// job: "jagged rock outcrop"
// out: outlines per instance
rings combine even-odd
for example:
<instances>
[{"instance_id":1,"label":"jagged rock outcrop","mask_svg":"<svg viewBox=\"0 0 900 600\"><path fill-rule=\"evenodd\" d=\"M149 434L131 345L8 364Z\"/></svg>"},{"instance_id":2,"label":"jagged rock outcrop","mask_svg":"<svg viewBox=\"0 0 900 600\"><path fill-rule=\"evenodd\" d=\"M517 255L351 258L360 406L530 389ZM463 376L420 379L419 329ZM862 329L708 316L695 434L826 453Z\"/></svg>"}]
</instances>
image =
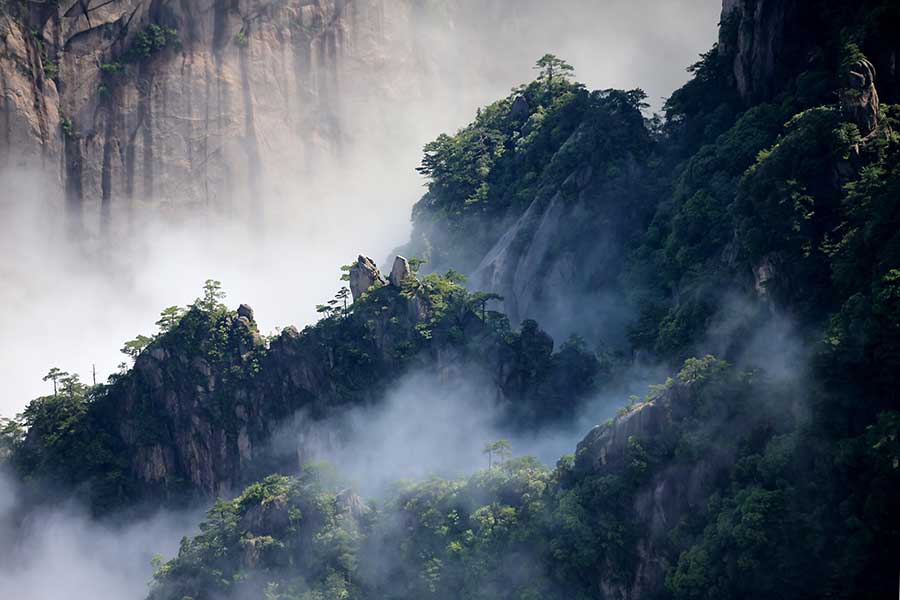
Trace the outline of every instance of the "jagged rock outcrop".
<instances>
[{"instance_id":1,"label":"jagged rock outcrop","mask_svg":"<svg viewBox=\"0 0 900 600\"><path fill-rule=\"evenodd\" d=\"M845 86L841 91L840 98L843 111L859 128L861 135L865 137L870 135L877 129L880 105L877 91L875 85L875 67L866 59L862 58L847 67Z\"/></svg>"},{"instance_id":2,"label":"jagged rock outcrop","mask_svg":"<svg viewBox=\"0 0 900 600\"><path fill-rule=\"evenodd\" d=\"M245 318L248 322L252 323L256 321L254 321L254 311L249 305L245 304L241 304L236 311L239 317Z\"/></svg>"},{"instance_id":3,"label":"jagged rock outcrop","mask_svg":"<svg viewBox=\"0 0 900 600\"><path fill-rule=\"evenodd\" d=\"M834 33L831 20L842 14L848 30L861 25L849 23L863 14L861 8L849 3L835 3L830 14L817 3L807 0L723 0L718 53L725 61L732 78L731 85L746 104L771 100L800 74L822 57L814 57ZM861 50L870 58L872 67L881 73L882 101L895 102L900 98L900 72L897 68L897 59L900 54L900 39L896 34L900 21L898 15L889 11L879 11L879 17L858 28L866 32L861 41Z\"/></svg>"},{"instance_id":4,"label":"jagged rock outcrop","mask_svg":"<svg viewBox=\"0 0 900 600\"><path fill-rule=\"evenodd\" d=\"M741 98L747 102L769 98L779 89L779 75L785 67L785 52L789 19L793 15L798 3L794 0L724 0L723 4L719 42L719 50L723 56L729 57L735 87Z\"/></svg>"},{"instance_id":5,"label":"jagged rock outcrop","mask_svg":"<svg viewBox=\"0 0 900 600\"><path fill-rule=\"evenodd\" d=\"M628 470L634 445L650 445L665 462L633 495L630 508L631 518L639 535L633 548L636 560L632 577L623 581L612 566L601 580L604 597L634 600L658 593L663 587L666 572L673 557L667 555L667 536L680 521L705 506L711 491L727 475L735 460L734 449L727 444L715 445L694 461L680 461L673 459L684 419L695 410L696 394L694 386L679 382L624 410L612 421L594 428L577 446L575 457L575 472L581 476L592 475L620 474ZM724 431L728 429L711 416L711 422L703 425L710 431Z\"/></svg>"},{"instance_id":6,"label":"jagged rock outcrop","mask_svg":"<svg viewBox=\"0 0 900 600\"><path fill-rule=\"evenodd\" d=\"M513 119L522 119L527 117L530 112L530 106L527 99L523 96L519 95L514 101L510 110L510 117Z\"/></svg>"},{"instance_id":7,"label":"jagged rock outcrop","mask_svg":"<svg viewBox=\"0 0 900 600\"><path fill-rule=\"evenodd\" d=\"M355 263L351 267L349 273L349 286L354 302L358 299L376 283L384 285L386 282L372 259L366 256L360 255Z\"/></svg>"},{"instance_id":8,"label":"jagged rock outcrop","mask_svg":"<svg viewBox=\"0 0 900 600\"><path fill-rule=\"evenodd\" d=\"M397 256L394 261L389 278L391 284L397 287L401 287L404 281L411 276L411 271L409 263L407 259L401 256Z\"/></svg>"},{"instance_id":9,"label":"jagged rock outcrop","mask_svg":"<svg viewBox=\"0 0 900 600\"><path fill-rule=\"evenodd\" d=\"M298 167L315 171L317 158L336 150L353 127L342 102L364 87L386 94L404 93L402 81L380 76L385 61L409 56L411 40L389 35L384 27L401 26L408 16L408 7L376 0L312 2L305 0L250 0L232 4L218 0L192 2L121 0L105 3L72 1L14 12L4 18L3 46L0 50L0 83L5 100L0 128L0 156L7 164L41 164L66 198L70 210L90 231L105 226L115 213L163 203L200 208L215 207L251 216L264 208L237 201L243 197L266 198L277 192L268 182L296 176Z\"/></svg>"},{"instance_id":10,"label":"jagged rock outcrop","mask_svg":"<svg viewBox=\"0 0 900 600\"><path fill-rule=\"evenodd\" d=\"M558 186L543 189L519 218L515 220L483 258L471 277L476 287L498 293L503 299L501 306L514 322L530 318L538 319L547 326L553 335L564 338L577 329L590 335L584 328L586 324L603 331L606 339L618 339L622 334L623 320L614 307L623 305L615 299L617 286L615 282L624 264L628 233L647 216L640 211L641 195L645 189L645 168L633 155L623 157L620 172L610 179L607 173L597 174L591 164L582 164ZM560 155L570 154L585 143L583 131L578 129L559 151ZM599 310L597 304L582 302L582 296L589 288L591 297L604 303L604 308ZM591 234L583 235L588 226Z\"/></svg>"}]
</instances>

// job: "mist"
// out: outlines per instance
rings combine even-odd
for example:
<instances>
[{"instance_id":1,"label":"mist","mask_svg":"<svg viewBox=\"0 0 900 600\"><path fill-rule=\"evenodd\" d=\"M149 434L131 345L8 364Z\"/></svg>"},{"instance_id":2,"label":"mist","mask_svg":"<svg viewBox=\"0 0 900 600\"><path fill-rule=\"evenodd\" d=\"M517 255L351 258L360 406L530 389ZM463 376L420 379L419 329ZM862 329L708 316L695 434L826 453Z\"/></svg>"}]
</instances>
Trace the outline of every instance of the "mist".
<instances>
[{"instance_id":1,"label":"mist","mask_svg":"<svg viewBox=\"0 0 900 600\"><path fill-rule=\"evenodd\" d=\"M275 432L271 440L273 453L280 456L296 456L298 470L307 462L323 461L335 468L337 476L366 497L385 497L397 482L437 477L450 478L466 476L489 466L489 459L483 451L485 445L504 438L510 442L514 456L532 456L551 468L561 456L575 452L576 445L592 427L614 416L629 395L645 395L649 385L665 379L664 370L659 366L633 365L621 377L582 401L576 411L561 420L534 428L515 426L508 417L510 402L477 364L458 364L446 369L419 369L403 376L376 402L368 406L354 406L334 413L324 420L312 420L302 409Z\"/></svg>"},{"instance_id":2,"label":"mist","mask_svg":"<svg viewBox=\"0 0 900 600\"><path fill-rule=\"evenodd\" d=\"M408 97L380 98L353 89L343 100L344 122L340 153L323 148L292 178L279 177L265 183L263 198L243 198L244 207L225 211L179 210L177 199L161 205L145 198L135 214L114 216L114 238L70 236L58 202L58 184L42 169L0 165L0 282L0 330L0 373L7 387L0 399L0 414L12 416L36 396L51 389L40 379L53 365L78 374L89 383L94 367L101 382L126 358L117 352L125 340L153 332L158 313L165 306L192 302L207 277L222 280L230 304L252 304L263 332L287 324L305 325L316 320L315 305L330 297L339 286L337 269L361 252L381 258L408 237L410 208L421 194L423 182L415 172L422 146L441 132L452 131L469 121L477 107L506 94L512 86L532 78L532 63L544 52L555 52L576 66L578 78L591 87L644 87L655 107L688 76L683 69L713 42L720 4L714 0L670 2L569 2L556 6L533 2L495 10L509 27L501 31L484 31L489 20L473 5L465 19L445 26L438 21L416 33L434 49L427 66L432 76ZM404 71L388 75L399 79L415 75ZM261 207L255 217L248 216L250 207ZM300 158L284 156L287 167Z\"/></svg>"},{"instance_id":3,"label":"mist","mask_svg":"<svg viewBox=\"0 0 900 600\"><path fill-rule=\"evenodd\" d=\"M193 512L173 513L162 512L123 524L102 524L95 521L79 506L74 505L26 511L20 491L13 480L0 472L0 564L0 587L4 598L27 598L31 600L57 600L64 597L74 600L118 600L146 597L153 572L152 560L157 553L168 557L177 552L181 536L192 533L200 513Z\"/></svg>"}]
</instances>

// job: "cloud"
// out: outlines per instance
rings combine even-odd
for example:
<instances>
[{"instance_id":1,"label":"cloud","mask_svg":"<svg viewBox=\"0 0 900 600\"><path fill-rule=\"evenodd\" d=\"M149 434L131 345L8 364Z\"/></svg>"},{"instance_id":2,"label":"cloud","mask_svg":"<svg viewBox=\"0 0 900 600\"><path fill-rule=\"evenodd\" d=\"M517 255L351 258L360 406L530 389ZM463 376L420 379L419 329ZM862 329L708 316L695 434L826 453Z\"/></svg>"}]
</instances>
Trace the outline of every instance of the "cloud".
<instances>
[{"instance_id":1,"label":"cloud","mask_svg":"<svg viewBox=\"0 0 900 600\"><path fill-rule=\"evenodd\" d=\"M30 600L57 600L64 598L75 600L138 600L145 597L153 570L151 559L158 553L168 556L175 554L182 535L192 534L199 517L197 513L159 513L123 524L103 524L96 522L77 506L39 508L26 511L14 481L0 473L0 587L4 598L26 598Z\"/></svg>"},{"instance_id":2,"label":"cloud","mask_svg":"<svg viewBox=\"0 0 900 600\"><path fill-rule=\"evenodd\" d=\"M0 226L0 376L6 384L0 399L0 415L13 416L32 398L50 390L40 379L52 365L78 373L89 382L95 364L99 380L104 380L124 357L117 352L125 340L152 332L159 311L166 306L192 302L206 277L221 279L231 304L246 302L253 305L264 332L281 325L310 323L317 317L313 308L339 288L337 268L361 252L380 258L407 238L410 206L420 197L422 182L414 171L423 145L442 131L452 131L470 120L476 107L506 94L511 86L531 79L534 60L546 51L554 51L576 65L579 77L592 87L645 87L655 100L686 80L685 66L714 41L718 2L687 0L672 3L611 1L489 3L459 0L453 23L438 17L417 22L414 32L429 55L396 61L398 72L383 74L392 79L419 78L408 97L395 93L387 100L368 88L342 90L346 141L339 155L328 154L325 148L297 148L298 156L267 157L294 166L309 152L320 152L298 175L268 182L264 198L237 199L245 205L267 207L260 221L237 215L190 214L146 208L135 215L134 226L119 233L108 247L94 239L73 241L68 235L46 173L15 167L0 170L2 219Z\"/></svg>"}]
</instances>

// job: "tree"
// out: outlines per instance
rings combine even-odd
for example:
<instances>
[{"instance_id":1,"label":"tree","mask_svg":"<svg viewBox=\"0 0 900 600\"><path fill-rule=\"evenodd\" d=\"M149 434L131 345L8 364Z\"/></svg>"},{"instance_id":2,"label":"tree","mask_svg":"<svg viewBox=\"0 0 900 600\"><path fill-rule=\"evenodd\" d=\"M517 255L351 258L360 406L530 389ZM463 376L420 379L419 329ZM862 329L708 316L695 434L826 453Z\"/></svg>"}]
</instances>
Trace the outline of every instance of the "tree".
<instances>
[{"instance_id":1,"label":"tree","mask_svg":"<svg viewBox=\"0 0 900 600\"><path fill-rule=\"evenodd\" d=\"M546 54L537 61L533 69L539 71L538 80L546 83L548 92L552 92L554 81L560 80L567 81L574 75L574 68L565 61L552 54Z\"/></svg>"},{"instance_id":2,"label":"tree","mask_svg":"<svg viewBox=\"0 0 900 600\"><path fill-rule=\"evenodd\" d=\"M493 465L493 458L494 444L490 443L486 443L484 447L482 453L487 455L489 460L489 469L492 469Z\"/></svg>"},{"instance_id":3,"label":"tree","mask_svg":"<svg viewBox=\"0 0 900 600\"><path fill-rule=\"evenodd\" d=\"M20 416L14 419L0 418L0 465L24 442L26 432Z\"/></svg>"},{"instance_id":4,"label":"tree","mask_svg":"<svg viewBox=\"0 0 900 600\"><path fill-rule=\"evenodd\" d=\"M489 469L493 467L493 457L497 456L501 465L512 456L512 449L510 441L503 439L491 443L486 444L483 450L483 454L487 454L489 461Z\"/></svg>"},{"instance_id":5,"label":"tree","mask_svg":"<svg viewBox=\"0 0 900 600\"><path fill-rule=\"evenodd\" d=\"M426 260L418 257L414 257L407 260L408 264L412 273L418 273L420 266L428 262Z\"/></svg>"},{"instance_id":6,"label":"tree","mask_svg":"<svg viewBox=\"0 0 900 600\"><path fill-rule=\"evenodd\" d=\"M453 284L461 284L465 282L467 278L464 274L452 268L450 268L445 274L443 278Z\"/></svg>"},{"instance_id":7,"label":"tree","mask_svg":"<svg viewBox=\"0 0 900 600\"><path fill-rule=\"evenodd\" d=\"M502 438L493 444L495 454L499 457L501 465L505 463L512 455L512 447L509 441Z\"/></svg>"},{"instance_id":8,"label":"tree","mask_svg":"<svg viewBox=\"0 0 900 600\"><path fill-rule=\"evenodd\" d=\"M54 367L50 369L47 375L43 377L43 381L52 381L53 383L54 397L58 392L58 381L63 378L68 376L69 374L59 369L59 368Z\"/></svg>"},{"instance_id":9,"label":"tree","mask_svg":"<svg viewBox=\"0 0 900 600\"><path fill-rule=\"evenodd\" d=\"M184 313L184 310L178 306L171 306L164 309L160 314L160 319L155 323L159 328L161 334L164 334L171 330L177 326Z\"/></svg>"},{"instance_id":10,"label":"tree","mask_svg":"<svg viewBox=\"0 0 900 600\"><path fill-rule=\"evenodd\" d=\"M203 292L203 296L195 301L195 305L202 310L209 313L213 313L223 309L224 305L221 301L226 297L226 293L221 288L221 282L213 279L209 279L204 283Z\"/></svg>"},{"instance_id":11,"label":"tree","mask_svg":"<svg viewBox=\"0 0 900 600\"><path fill-rule=\"evenodd\" d=\"M350 296L350 290L346 287L342 287L338 292L336 296L337 300L342 302L344 311L346 311L348 307L348 300Z\"/></svg>"},{"instance_id":12,"label":"tree","mask_svg":"<svg viewBox=\"0 0 900 600\"><path fill-rule=\"evenodd\" d=\"M62 391L68 396L70 400L75 400L76 397L83 397L88 387L80 382L80 376L77 374L66 374L66 376L60 379L60 386Z\"/></svg>"},{"instance_id":13,"label":"tree","mask_svg":"<svg viewBox=\"0 0 900 600\"><path fill-rule=\"evenodd\" d=\"M135 339L125 342L123 347L120 351L135 360L141 353L153 340L152 338L142 335L138 335Z\"/></svg>"},{"instance_id":14,"label":"tree","mask_svg":"<svg viewBox=\"0 0 900 600\"><path fill-rule=\"evenodd\" d=\"M472 304L479 307L482 321L486 321L486 306L488 302L493 300L502 301L503 297L495 293L482 292L478 292L472 295Z\"/></svg>"}]
</instances>

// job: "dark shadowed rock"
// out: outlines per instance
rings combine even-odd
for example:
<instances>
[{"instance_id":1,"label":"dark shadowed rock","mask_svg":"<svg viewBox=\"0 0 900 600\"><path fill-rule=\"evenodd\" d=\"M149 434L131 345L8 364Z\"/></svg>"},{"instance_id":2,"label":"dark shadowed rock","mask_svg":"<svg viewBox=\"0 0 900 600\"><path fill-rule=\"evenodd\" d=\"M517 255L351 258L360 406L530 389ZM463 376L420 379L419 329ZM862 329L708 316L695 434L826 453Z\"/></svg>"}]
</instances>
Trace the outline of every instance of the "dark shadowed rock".
<instances>
[{"instance_id":1,"label":"dark shadowed rock","mask_svg":"<svg viewBox=\"0 0 900 600\"><path fill-rule=\"evenodd\" d=\"M248 304L242 304L238 307L237 312L238 316L245 318L252 323L254 320L254 311Z\"/></svg>"},{"instance_id":2,"label":"dark shadowed rock","mask_svg":"<svg viewBox=\"0 0 900 600\"><path fill-rule=\"evenodd\" d=\"M876 130L878 125L879 99L875 84L875 70L873 64L866 59L861 59L850 65L845 77L844 86L840 94L842 108L846 116L856 123L862 135L867 136Z\"/></svg>"},{"instance_id":3,"label":"dark shadowed rock","mask_svg":"<svg viewBox=\"0 0 900 600\"><path fill-rule=\"evenodd\" d=\"M514 101L510 110L510 117L514 119L520 119L528 117L530 110L530 106L526 98L520 95Z\"/></svg>"}]
</instances>

